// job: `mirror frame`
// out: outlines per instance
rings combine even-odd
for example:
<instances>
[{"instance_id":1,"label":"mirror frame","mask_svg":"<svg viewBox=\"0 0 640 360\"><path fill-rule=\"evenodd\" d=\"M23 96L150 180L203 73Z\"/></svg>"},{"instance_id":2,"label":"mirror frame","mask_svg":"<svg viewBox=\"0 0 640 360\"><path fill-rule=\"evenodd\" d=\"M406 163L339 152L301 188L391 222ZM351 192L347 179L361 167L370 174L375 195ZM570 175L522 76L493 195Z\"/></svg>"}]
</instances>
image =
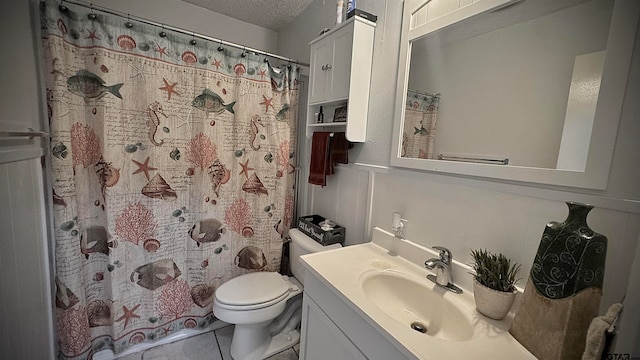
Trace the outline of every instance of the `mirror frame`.
<instances>
[{"instance_id":1,"label":"mirror frame","mask_svg":"<svg viewBox=\"0 0 640 360\"><path fill-rule=\"evenodd\" d=\"M629 72L640 11L640 0L615 0L607 43L607 51L585 169L584 171L563 170L517 166L474 163L401 157L401 143L411 55L411 42L434 33L448 26L454 26L458 22L514 3L519 0L480 0L468 6L411 29L409 27L412 20L410 0L405 0L404 4L396 96L391 156L389 161L392 166L442 173L552 185L605 190L607 185Z\"/></svg>"}]
</instances>

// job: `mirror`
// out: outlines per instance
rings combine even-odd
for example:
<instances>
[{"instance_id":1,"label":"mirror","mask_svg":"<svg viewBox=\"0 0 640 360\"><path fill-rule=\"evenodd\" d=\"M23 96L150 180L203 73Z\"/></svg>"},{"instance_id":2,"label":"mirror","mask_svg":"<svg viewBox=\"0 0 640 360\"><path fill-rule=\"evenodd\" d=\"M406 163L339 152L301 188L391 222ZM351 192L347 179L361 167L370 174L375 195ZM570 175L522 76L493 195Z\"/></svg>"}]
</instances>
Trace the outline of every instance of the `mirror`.
<instances>
[{"instance_id":1,"label":"mirror","mask_svg":"<svg viewBox=\"0 0 640 360\"><path fill-rule=\"evenodd\" d=\"M426 170L557 185L602 189L606 187L640 7L631 0L571 0L479 1L462 8L448 7L446 13L438 13L423 0L405 0L393 144L391 165Z\"/></svg>"}]
</instances>

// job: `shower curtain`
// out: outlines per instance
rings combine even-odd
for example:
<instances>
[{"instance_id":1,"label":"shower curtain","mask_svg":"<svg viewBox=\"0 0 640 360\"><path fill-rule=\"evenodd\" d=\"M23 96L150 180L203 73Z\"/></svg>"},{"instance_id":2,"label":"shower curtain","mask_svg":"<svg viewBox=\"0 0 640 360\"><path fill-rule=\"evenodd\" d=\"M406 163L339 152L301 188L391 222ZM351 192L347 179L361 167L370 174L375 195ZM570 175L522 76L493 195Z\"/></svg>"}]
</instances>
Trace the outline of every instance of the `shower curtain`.
<instances>
[{"instance_id":1,"label":"shower curtain","mask_svg":"<svg viewBox=\"0 0 640 360\"><path fill-rule=\"evenodd\" d=\"M41 15L47 78L48 112L52 137L52 175L55 239L56 327L61 358L91 358L98 350L111 349L117 354L136 343L154 341L186 328L205 328L213 322L212 305L215 288L231 278L250 271L279 271L283 242L293 218L298 68L292 65L275 68L259 56L137 22L90 10L60 10L57 1L47 1Z\"/></svg>"},{"instance_id":2,"label":"shower curtain","mask_svg":"<svg viewBox=\"0 0 640 360\"><path fill-rule=\"evenodd\" d=\"M427 94L408 89L405 111L405 116L403 126L402 151L400 156L404 157L428 159L433 159L433 149L435 138L436 120L440 94Z\"/></svg>"}]
</instances>

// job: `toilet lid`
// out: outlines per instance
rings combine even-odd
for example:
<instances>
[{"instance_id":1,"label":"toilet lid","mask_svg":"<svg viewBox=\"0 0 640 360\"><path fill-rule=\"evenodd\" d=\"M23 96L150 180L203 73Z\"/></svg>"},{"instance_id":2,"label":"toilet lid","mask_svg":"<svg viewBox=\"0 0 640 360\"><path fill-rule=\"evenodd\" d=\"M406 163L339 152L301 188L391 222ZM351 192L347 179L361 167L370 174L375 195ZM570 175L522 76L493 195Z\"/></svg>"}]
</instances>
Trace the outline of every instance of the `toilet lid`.
<instances>
[{"instance_id":1,"label":"toilet lid","mask_svg":"<svg viewBox=\"0 0 640 360\"><path fill-rule=\"evenodd\" d=\"M220 303L232 305L245 306L264 303L281 297L289 291L289 285L284 281L279 273L273 272L255 272L236 277L228 281L222 285L216 290L215 297Z\"/></svg>"}]
</instances>

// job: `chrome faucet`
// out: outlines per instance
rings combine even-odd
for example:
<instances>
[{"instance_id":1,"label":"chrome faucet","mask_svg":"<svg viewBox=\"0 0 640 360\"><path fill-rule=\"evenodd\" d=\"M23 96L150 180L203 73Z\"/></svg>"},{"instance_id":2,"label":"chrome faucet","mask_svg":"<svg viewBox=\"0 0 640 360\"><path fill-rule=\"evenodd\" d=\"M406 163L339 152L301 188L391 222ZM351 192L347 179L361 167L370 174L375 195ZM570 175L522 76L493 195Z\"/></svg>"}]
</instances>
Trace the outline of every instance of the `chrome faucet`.
<instances>
[{"instance_id":1,"label":"chrome faucet","mask_svg":"<svg viewBox=\"0 0 640 360\"><path fill-rule=\"evenodd\" d=\"M425 267L429 270L435 269L435 276L431 274L427 274L427 279L431 280L439 286L458 294L462 293L461 289L453 284L453 280L451 272L451 267L452 255L451 251L444 247L440 246L433 246L434 249L439 251L439 258L432 258L425 261Z\"/></svg>"}]
</instances>

